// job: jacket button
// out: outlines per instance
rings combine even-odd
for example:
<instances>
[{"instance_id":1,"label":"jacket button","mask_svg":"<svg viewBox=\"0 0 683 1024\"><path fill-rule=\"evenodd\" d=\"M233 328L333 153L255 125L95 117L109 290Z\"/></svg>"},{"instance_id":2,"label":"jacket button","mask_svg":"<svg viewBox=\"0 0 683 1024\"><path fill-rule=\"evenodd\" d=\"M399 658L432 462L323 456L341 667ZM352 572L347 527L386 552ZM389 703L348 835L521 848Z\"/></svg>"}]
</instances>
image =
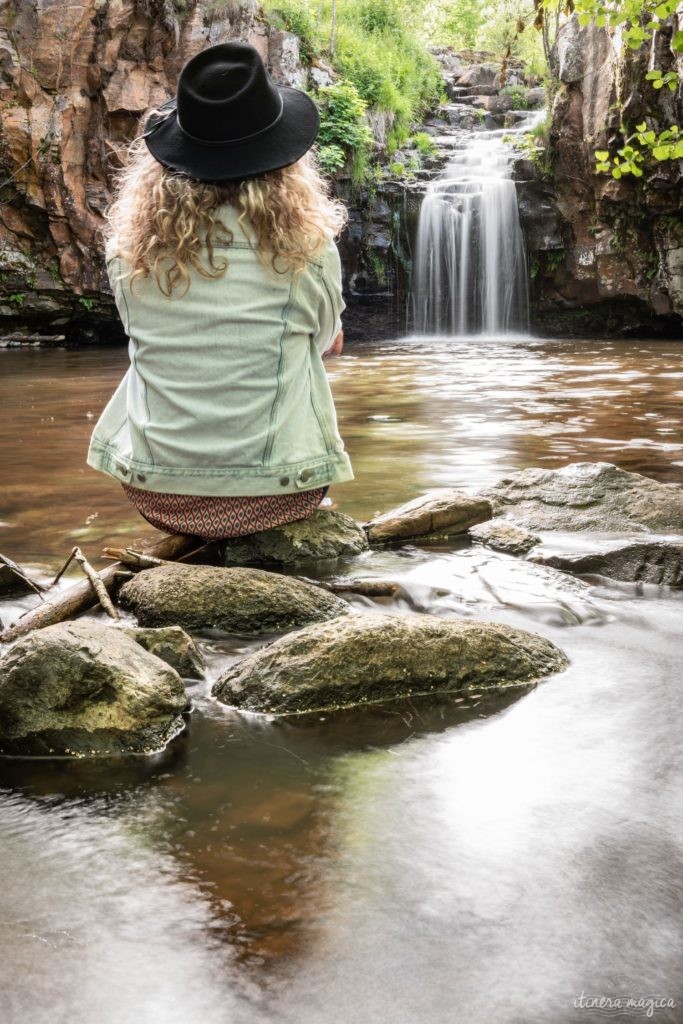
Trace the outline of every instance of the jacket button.
<instances>
[{"instance_id":1,"label":"jacket button","mask_svg":"<svg viewBox=\"0 0 683 1024\"><path fill-rule=\"evenodd\" d=\"M118 463L116 465L117 470L123 474L124 475L128 475L130 471L125 465Z\"/></svg>"},{"instance_id":2,"label":"jacket button","mask_svg":"<svg viewBox=\"0 0 683 1024\"><path fill-rule=\"evenodd\" d=\"M137 480L141 482L145 482L146 480L146 475L138 472L137 476Z\"/></svg>"},{"instance_id":3,"label":"jacket button","mask_svg":"<svg viewBox=\"0 0 683 1024\"><path fill-rule=\"evenodd\" d=\"M300 481L304 482L310 479L313 474L311 470L306 469L301 471L298 478Z\"/></svg>"},{"instance_id":4,"label":"jacket button","mask_svg":"<svg viewBox=\"0 0 683 1024\"><path fill-rule=\"evenodd\" d=\"M285 486L286 486L290 483L289 478L290 477L284 476L280 479L280 485Z\"/></svg>"}]
</instances>

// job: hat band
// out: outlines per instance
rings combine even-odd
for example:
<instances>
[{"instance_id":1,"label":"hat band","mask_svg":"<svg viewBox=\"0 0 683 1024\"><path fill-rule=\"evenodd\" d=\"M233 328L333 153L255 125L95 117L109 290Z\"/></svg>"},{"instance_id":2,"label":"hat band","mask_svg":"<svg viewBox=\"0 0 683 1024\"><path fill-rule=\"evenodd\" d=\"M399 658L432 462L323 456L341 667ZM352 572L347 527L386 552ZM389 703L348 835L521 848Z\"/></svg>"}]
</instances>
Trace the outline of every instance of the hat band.
<instances>
[{"instance_id":1,"label":"hat band","mask_svg":"<svg viewBox=\"0 0 683 1024\"><path fill-rule=\"evenodd\" d=\"M188 132L181 124L179 118L178 113L176 108L176 119L178 126L185 137L194 143L206 146L221 146L232 143L237 143L257 137L270 130L279 122L282 117L284 109L284 102L281 94L278 93L280 104L280 111L271 123L256 131L240 137L220 140L209 140L197 137Z\"/></svg>"}]
</instances>

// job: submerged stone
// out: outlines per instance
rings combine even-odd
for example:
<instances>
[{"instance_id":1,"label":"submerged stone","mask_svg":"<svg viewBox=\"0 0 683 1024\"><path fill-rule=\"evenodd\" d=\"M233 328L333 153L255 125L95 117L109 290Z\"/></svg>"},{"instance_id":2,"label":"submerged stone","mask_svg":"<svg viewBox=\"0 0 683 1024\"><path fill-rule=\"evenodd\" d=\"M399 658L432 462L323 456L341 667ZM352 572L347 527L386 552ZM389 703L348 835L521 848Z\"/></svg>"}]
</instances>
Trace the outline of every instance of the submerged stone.
<instances>
[{"instance_id":1,"label":"submerged stone","mask_svg":"<svg viewBox=\"0 0 683 1024\"><path fill-rule=\"evenodd\" d=\"M331 510L318 510L309 518L233 540L222 542L222 560L225 565L241 565L269 563L290 564L314 560L335 560L343 556L356 555L369 548L367 538L360 524L347 515Z\"/></svg>"},{"instance_id":2,"label":"submerged stone","mask_svg":"<svg viewBox=\"0 0 683 1024\"><path fill-rule=\"evenodd\" d=\"M513 555L524 555L540 542L540 538L526 529L501 519L496 519L471 527L468 532L472 539L494 550Z\"/></svg>"},{"instance_id":3,"label":"submerged stone","mask_svg":"<svg viewBox=\"0 0 683 1024\"><path fill-rule=\"evenodd\" d=\"M683 586L683 543L656 541L652 542L633 542L609 549L589 552L534 552L530 557L530 561L566 571L582 574L595 574L625 582L648 583L678 587Z\"/></svg>"},{"instance_id":4,"label":"submerged stone","mask_svg":"<svg viewBox=\"0 0 683 1024\"><path fill-rule=\"evenodd\" d=\"M364 526L371 544L382 544L431 536L438 537L450 536L464 533L472 526L490 519L493 513L490 501L486 498L471 495L459 490L450 490L429 492L407 503L375 517Z\"/></svg>"},{"instance_id":5,"label":"submerged stone","mask_svg":"<svg viewBox=\"0 0 683 1024\"><path fill-rule=\"evenodd\" d=\"M350 609L348 603L323 589L290 577L257 569L171 564L143 571L124 585L119 594L122 604L133 610L142 626L161 626L175 624L189 630L215 629L253 635L291 629L343 615Z\"/></svg>"},{"instance_id":6,"label":"submerged stone","mask_svg":"<svg viewBox=\"0 0 683 1024\"><path fill-rule=\"evenodd\" d=\"M466 692L472 689L493 690L525 685L568 666L566 656L545 637L496 623L422 615L353 614L333 622L312 626L279 639L252 654L224 673L213 686L213 693L221 702L244 710L285 714L334 709L365 703L442 692Z\"/></svg>"},{"instance_id":7,"label":"submerged stone","mask_svg":"<svg viewBox=\"0 0 683 1024\"><path fill-rule=\"evenodd\" d=\"M84 621L56 624L31 633L19 640L0 663L0 753L20 755L110 755L128 753L151 753L161 750L183 727L182 712L188 708L188 697L176 671L135 642L124 630Z\"/></svg>"},{"instance_id":8,"label":"submerged stone","mask_svg":"<svg viewBox=\"0 0 683 1024\"><path fill-rule=\"evenodd\" d=\"M529 469L510 475L485 493L494 505L495 512L531 530L623 532L683 532L683 490L667 486L642 475L624 471L609 463L572 463L558 470Z\"/></svg>"},{"instance_id":9,"label":"submerged stone","mask_svg":"<svg viewBox=\"0 0 683 1024\"><path fill-rule=\"evenodd\" d=\"M182 678L201 679L204 675L204 660L194 640L178 625L158 628L126 628L125 632L138 644L173 668Z\"/></svg>"}]
</instances>

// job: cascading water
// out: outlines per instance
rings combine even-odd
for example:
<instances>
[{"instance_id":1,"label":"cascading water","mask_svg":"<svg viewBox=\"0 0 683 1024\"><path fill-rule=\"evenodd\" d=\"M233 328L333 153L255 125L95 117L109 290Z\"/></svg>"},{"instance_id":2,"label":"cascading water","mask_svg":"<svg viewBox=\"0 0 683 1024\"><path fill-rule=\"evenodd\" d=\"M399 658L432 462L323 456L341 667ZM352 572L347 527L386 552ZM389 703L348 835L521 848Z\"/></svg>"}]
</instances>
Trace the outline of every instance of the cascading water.
<instances>
[{"instance_id":1,"label":"cascading water","mask_svg":"<svg viewBox=\"0 0 683 1024\"><path fill-rule=\"evenodd\" d=\"M463 132L458 137L462 139L442 173L428 185L420 210L413 278L413 302L415 329L420 333L461 335L478 333L495 334L528 330L528 285L524 242L519 220L515 185L510 173L514 149L502 137L528 131L539 115L536 111L513 129Z\"/></svg>"}]
</instances>

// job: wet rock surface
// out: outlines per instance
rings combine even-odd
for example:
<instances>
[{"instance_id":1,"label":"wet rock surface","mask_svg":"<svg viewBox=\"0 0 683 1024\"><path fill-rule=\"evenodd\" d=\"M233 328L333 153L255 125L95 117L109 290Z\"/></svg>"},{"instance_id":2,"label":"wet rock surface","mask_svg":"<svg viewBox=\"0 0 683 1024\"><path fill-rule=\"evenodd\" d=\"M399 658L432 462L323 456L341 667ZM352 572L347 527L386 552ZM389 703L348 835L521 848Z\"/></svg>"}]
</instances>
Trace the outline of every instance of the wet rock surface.
<instances>
[{"instance_id":1,"label":"wet rock surface","mask_svg":"<svg viewBox=\"0 0 683 1024\"><path fill-rule=\"evenodd\" d=\"M143 571L124 585L120 593L120 601L135 613L141 626L179 625L186 630L219 630L253 635L287 630L326 620L346 613L350 607L346 602L321 588L278 574L255 569L197 566L174 564Z\"/></svg>"},{"instance_id":2,"label":"wet rock surface","mask_svg":"<svg viewBox=\"0 0 683 1024\"><path fill-rule=\"evenodd\" d=\"M532 552L529 561L573 573L589 575L593 574L605 576L619 581L683 587L683 542L652 541L654 542L634 541L606 550L587 552Z\"/></svg>"},{"instance_id":3,"label":"wet rock surface","mask_svg":"<svg viewBox=\"0 0 683 1024\"><path fill-rule=\"evenodd\" d=\"M558 470L528 469L505 478L487 492L496 512L531 530L622 532L683 532L683 490L667 486L642 475L626 472L609 463L573 463Z\"/></svg>"},{"instance_id":4,"label":"wet rock surface","mask_svg":"<svg viewBox=\"0 0 683 1024\"><path fill-rule=\"evenodd\" d=\"M0 753L20 755L112 755L128 753L150 753L160 750L183 728L182 712L188 708L188 699L179 675L167 664L146 651L123 630L83 621L53 625L22 638L0 662Z\"/></svg>"},{"instance_id":5,"label":"wet rock surface","mask_svg":"<svg viewBox=\"0 0 683 1024\"><path fill-rule=\"evenodd\" d=\"M310 518L290 523L283 526L221 543L221 562L225 565L244 565L264 563L293 564L308 561L334 560L344 556L357 555L368 548L368 540L360 524L345 514L329 510L318 510Z\"/></svg>"},{"instance_id":6,"label":"wet rock surface","mask_svg":"<svg viewBox=\"0 0 683 1024\"><path fill-rule=\"evenodd\" d=\"M371 544L380 544L431 536L438 537L450 536L465 533L472 526L490 519L493 513L491 502L487 498L470 495L458 489L439 492L430 492L407 503L375 517L364 526Z\"/></svg>"},{"instance_id":7,"label":"wet rock surface","mask_svg":"<svg viewBox=\"0 0 683 1024\"><path fill-rule=\"evenodd\" d=\"M350 615L336 621L307 628L278 640L251 655L222 675L212 690L222 703L247 710L283 714L332 709L358 704L439 692L466 692L474 689L491 690L524 685L567 667L567 659L555 645L541 636L500 624L459 619L444 619L430 615L390 615L369 613Z\"/></svg>"},{"instance_id":8,"label":"wet rock surface","mask_svg":"<svg viewBox=\"0 0 683 1024\"><path fill-rule=\"evenodd\" d=\"M472 527L468 531L469 535L473 540L494 550L513 555L524 555L540 542L540 538L524 528L501 519L495 519Z\"/></svg>"},{"instance_id":9,"label":"wet rock surface","mask_svg":"<svg viewBox=\"0 0 683 1024\"><path fill-rule=\"evenodd\" d=\"M201 679L204 675L204 663L202 655L194 641L180 626L168 626L159 628L128 628L124 630L132 639L146 650L169 665L182 677L193 679Z\"/></svg>"}]
</instances>

